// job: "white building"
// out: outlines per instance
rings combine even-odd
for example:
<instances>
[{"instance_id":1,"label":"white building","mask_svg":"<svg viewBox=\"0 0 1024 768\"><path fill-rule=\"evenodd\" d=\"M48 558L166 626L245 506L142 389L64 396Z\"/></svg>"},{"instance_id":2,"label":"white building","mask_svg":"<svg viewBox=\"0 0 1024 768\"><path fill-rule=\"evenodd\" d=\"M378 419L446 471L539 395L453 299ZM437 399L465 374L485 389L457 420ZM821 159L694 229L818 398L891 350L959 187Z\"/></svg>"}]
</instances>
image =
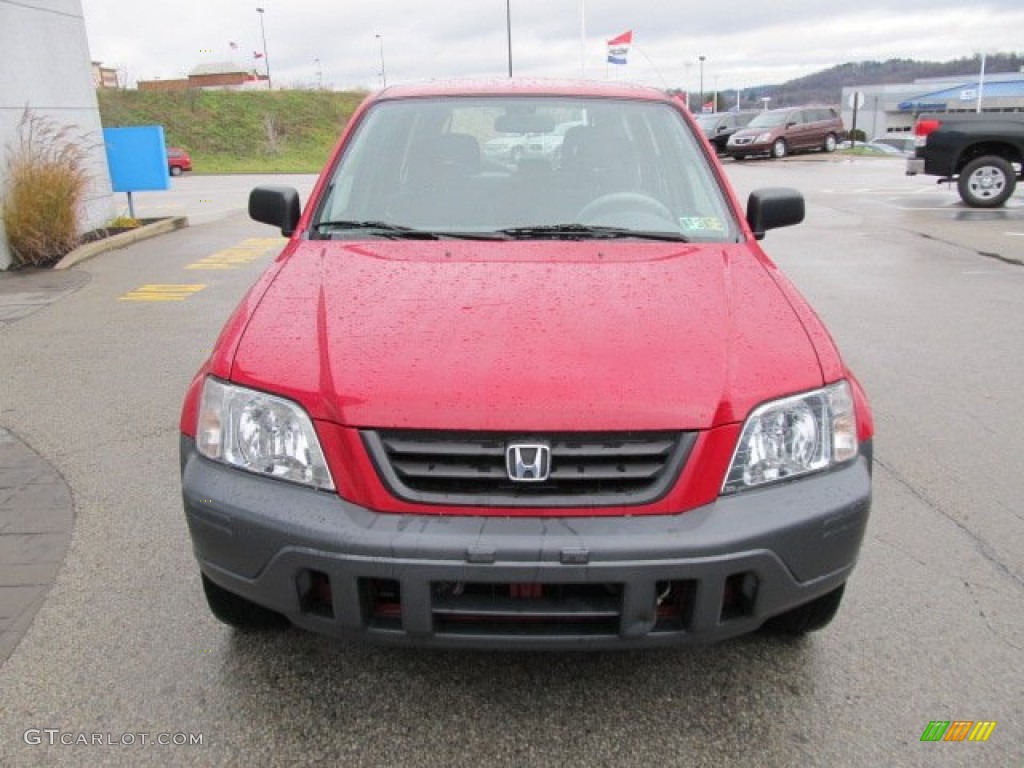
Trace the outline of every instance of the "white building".
<instances>
[{"instance_id":1,"label":"white building","mask_svg":"<svg viewBox=\"0 0 1024 768\"><path fill-rule=\"evenodd\" d=\"M0 190L5 180L7 148L18 142L18 126L26 107L63 125L72 126L96 139L91 148L88 169L92 182L86 196L83 225L85 231L99 227L111 219L115 210L102 136L102 129L93 79L93 67L89 53L81 0L0 0L0 56L4 60L0 80ZM6 269L11 262L7 241L0 222L0 269Z\"/></svg>"},{"instance_id":2,"label":"white building","mask_svg":"<svg viewBox=\"0 0 1024 768\"><path fill-rule=\"evenodd\" d=\"M844 124L848 130L863 130L868 140L888 134L911 132L919 114L926 112L976 112L980 102L981 111L1024 111L1024 73L985 74L983 79L976 74L969 76L920 79L911 84L878 85L843 87L841 103ZM855 91L863 94L863 104L857 111L855 127L852 98Z\"/></svg>"}]
</instances>

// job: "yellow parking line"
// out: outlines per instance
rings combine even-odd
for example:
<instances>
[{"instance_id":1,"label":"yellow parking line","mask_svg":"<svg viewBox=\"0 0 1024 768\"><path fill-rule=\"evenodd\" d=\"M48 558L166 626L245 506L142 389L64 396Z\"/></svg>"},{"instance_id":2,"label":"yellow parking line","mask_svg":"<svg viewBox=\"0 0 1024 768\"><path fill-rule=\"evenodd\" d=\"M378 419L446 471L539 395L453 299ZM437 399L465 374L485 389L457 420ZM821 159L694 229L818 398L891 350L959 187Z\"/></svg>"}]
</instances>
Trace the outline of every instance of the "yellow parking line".
<instances>
[{"instance_id":1,"label":"yellow parking line","mask_svg":"<svg viewBox=\"0 0 1024 768\"><path fill-rule=\"evenodd\" d=\"M119 297L118 301L143 301L150 302L173 301L182 301L205 288L206 284L145 284Z\"/></svg>"},{"instance_id":2,"label":"yellow parking line","mask_svg":"<svg viewBox=\"0 0 1024 768\"><path fill-rule=\"evenodd\" d=\"M189 270L212 270L233 269L260 259L273 249L279 249L286 241L282 238L248 238L240 243L205 257L184 267Z\"/></svg>"}]
</instances>

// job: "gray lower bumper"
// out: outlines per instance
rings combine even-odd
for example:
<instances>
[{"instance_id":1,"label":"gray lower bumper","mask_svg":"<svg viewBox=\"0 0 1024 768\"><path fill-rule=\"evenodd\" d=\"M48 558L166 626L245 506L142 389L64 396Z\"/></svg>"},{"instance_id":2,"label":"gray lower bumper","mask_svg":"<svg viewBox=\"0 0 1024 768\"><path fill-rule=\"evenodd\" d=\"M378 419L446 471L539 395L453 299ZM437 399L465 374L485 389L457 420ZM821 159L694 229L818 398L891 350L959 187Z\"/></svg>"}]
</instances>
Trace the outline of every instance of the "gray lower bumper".
<instances>
[{"instance_id":1,"label":"gray lower bumper","mask_svg":"<svg viewBox=\"0 0 1024 768\"><path fill-rule=\"evenodd\" d=\"M539 518L378 514L345 501L338 496L248 474L199 457L191 440L181 439L184 510L200 567L207 577L225 589L286 615L294 624L321 633L386 642L449 647L510 648L642 647L724 639L754 630L768 618L823 595L844 583L852 570L864 534L870 506L870 444L856 462L826 474L721 499L705 507L670 516ZM304 594L312 575L330 582L328 605L312 611ZM487 620L492 603L479 592L488 590L501 595L501 617ZM674 610L668 611L657 597L673 590ZM378 611L382 584L388 596L388 611ZM530 620L510 623L510 613Z\"/></svg>"}]
</instances>

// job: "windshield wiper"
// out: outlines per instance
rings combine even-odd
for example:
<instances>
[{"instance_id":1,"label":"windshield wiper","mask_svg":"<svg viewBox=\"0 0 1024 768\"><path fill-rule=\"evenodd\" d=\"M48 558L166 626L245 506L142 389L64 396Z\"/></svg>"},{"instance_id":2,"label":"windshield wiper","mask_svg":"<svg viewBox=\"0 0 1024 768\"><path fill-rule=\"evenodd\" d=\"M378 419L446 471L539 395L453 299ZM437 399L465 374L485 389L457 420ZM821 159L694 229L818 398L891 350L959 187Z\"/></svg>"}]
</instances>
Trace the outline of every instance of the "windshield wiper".
<instances>
[{"instance_id":1,"label":"windshield wiper","mask_svg":"<svg viewBox=\"0 0 1024 768\"><path fill-rule=\"evenodd\" d=\"M327 230L355 230L366 231L374 236L392 239L411 239L436 240L440 238L436 233L381 221L338 220L317 222L314 226L320 232Z\"/></svg>"},{"instance_id":2,"label":"windshield wiper","mask_svg":"<svg viewBox=\"0 0 1024 768\"><path fill-rule=\"evenodd\" d=\"M499 232L512 238L531 239L560 239L575 240L598 239L640 239L675 242L688 242L687 238L679 233L664 231L649 231L618 227L587 225L576 223L519 227L497 230Z\"/></svg>"},{"instance_id":3,"label":"windshield wiper","mask_svg":"<svg viewBox=\"0 0 1024 768\"><path fill-rule=\"evenodd\" d=\"M475 240L505 240L509 239L507 235L497 232L436 231L417 229L411 227L380 221L337 220L319 222L313 226L318 230L349 230L370 232L373 236L391 239L408 239L429 240L452 239Z\"/></svg>"}]
</instances>

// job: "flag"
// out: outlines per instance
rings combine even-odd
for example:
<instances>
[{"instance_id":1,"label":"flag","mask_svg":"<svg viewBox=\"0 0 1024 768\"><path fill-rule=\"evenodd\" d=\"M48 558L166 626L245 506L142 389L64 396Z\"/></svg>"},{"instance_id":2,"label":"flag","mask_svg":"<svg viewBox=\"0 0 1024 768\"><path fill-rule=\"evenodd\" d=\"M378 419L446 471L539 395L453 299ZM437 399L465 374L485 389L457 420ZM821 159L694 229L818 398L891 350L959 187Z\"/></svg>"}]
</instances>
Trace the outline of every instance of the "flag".
<instances>
[{"instance_id":1,"label":"flag","mask_svg":"<svg viewBox=\"0 0 1024 768\"><path fill-rule=\"evenodd\" d=\"M608 50L607 59L607 63L623 65L627 64L627 58L632 41L632 29L618 36L607 41Z\"/></svg>"},{"instance_id":2,"label":"flag","mask_svg":"<svg viewBox=\"0 0 1024 768\"><path fill-rule=\"evenodd\" d=\"M714 101L708 101L703 104L702 109L702 113L714 113Z\"/></svg>"},{"instance_id":3,"label":"flag","mask_svg":"<svg viewBox=\"0 0 1024 768\"><path fill-rule=\"evenodd\" d=\"M263 58L264 54L260 52L256 51L253 52L254 59L258 59Z\"/></svg>"}]
</instances>

